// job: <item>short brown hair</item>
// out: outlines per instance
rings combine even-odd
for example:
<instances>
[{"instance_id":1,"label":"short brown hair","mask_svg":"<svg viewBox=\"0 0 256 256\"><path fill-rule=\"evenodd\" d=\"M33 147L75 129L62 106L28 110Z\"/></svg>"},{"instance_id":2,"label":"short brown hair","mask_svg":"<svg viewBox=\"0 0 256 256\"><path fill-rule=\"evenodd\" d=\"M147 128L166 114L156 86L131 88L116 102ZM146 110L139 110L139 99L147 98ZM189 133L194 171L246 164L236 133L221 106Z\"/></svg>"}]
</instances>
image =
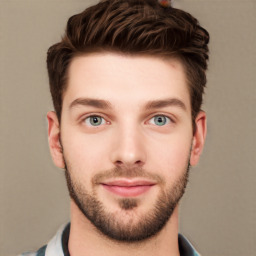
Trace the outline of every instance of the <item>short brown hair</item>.
<instances>
[{"instance_id":1,"label":"short brown hair","mask_svg":"<svg viewBox=\"0 0 256 256\"><path fill-rule=\"evenodd\" d=\"M82 12L69 18L67 25L65 34L60 42L50 47L48 51L47 60L47 65L49 77L50 89L55 110L60 121L61 118L62 102L62 97L67 85L67 70L71 61L75 56L85 54L90 52L107 51L121 52L127 54L143 54L178 58L184 64L190 94L192 111L192 119L193 121L200 110L202 102L202 97L206 83L206 77L205 72L207 68L209 35L207 31L199 25L198 20L188 13L170 6L161 5L157 0L102 0L97 4L88 8Z\"/></svg>"}]
</instances>

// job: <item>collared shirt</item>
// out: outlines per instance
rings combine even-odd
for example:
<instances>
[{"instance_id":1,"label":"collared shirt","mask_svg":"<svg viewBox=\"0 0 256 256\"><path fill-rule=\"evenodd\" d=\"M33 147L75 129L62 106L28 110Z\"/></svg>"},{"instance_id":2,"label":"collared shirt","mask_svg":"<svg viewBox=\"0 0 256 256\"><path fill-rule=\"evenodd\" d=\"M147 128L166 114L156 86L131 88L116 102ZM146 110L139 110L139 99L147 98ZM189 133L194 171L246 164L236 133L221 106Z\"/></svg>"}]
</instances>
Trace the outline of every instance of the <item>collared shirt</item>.
<instances>
[{"instance_id":1,"label":"collared shirt","mask_svg":"<svg viewBox=\"0 0 256 256\"><path fill-rule=\"evenodd\" d=\"M65 226L64 224L57 232L56 235L52 238L48 244L42 247L36 252L32 253L30 252L22 254L18 256L70 256L69 252L68 251L68 243L70 228L70 223ZM190 242L183 236L179 233L178 239L180 255L183 256L200 256L198 252L194 249Z\"/></svg>"}]
</instances>

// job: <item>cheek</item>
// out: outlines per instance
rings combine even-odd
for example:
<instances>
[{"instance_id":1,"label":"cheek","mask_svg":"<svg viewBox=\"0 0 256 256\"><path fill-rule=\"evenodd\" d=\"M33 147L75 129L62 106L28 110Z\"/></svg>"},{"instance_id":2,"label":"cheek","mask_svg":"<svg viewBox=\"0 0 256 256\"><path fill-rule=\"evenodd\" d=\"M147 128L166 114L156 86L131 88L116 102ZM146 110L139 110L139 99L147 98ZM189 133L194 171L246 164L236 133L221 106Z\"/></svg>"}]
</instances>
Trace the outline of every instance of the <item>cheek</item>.
<instances>
[{"instance_id":1,"label":"cheek","mask_svg":"<svg viewBox=\"0 0 256 256\"><path fill-rule=\"evenodd\" d=\"M151 150L149 158L151 163L155 166L156 171L159 169L167 179L174 180L178 176L182 175L187 169L189 160L191 144L191 139L183 137L171 138L164 141L160 144L156 143L152 148L156 150Z\"/></svg>"},{"instance_id":2,"label":"cheek","mask_svg":"<svg viewBox=\"0 0 256 256\"><path fill-rule=\"evenodd\" d=\"M106 143L98 136L87 136L81 133L76 133L66 130L68 131L62 132L62 142L64 151L64 155L65 159L69 165L72 169L72 171L76 171L76 175L82 174L80 177L83 177L85 172L87 177L91 176L98 170L103 170L107 167L104 164L107 152L106 147ZM68 136L68 134L72 134L72 136Z\"/></svg>"}]
</instances>

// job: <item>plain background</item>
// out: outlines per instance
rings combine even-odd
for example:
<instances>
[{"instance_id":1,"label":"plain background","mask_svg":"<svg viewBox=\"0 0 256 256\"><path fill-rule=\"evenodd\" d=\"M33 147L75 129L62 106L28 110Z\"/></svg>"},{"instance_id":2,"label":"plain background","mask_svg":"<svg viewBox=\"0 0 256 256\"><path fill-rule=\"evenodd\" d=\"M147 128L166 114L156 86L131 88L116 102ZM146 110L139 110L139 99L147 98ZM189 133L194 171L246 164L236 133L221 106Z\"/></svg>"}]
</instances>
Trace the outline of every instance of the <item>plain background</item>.
<instances>
[{"instance_id":1,"label":"plain background","mask_svg":"<svg viewBox=\"0 0 256 256\"><path fill-rule=\"evenodd\" d=\"M206 145L199 165L191 170L190 182L186 194L181 203L180 218L180 232L189 238L203 256L254 256L256 249L256 194L255 155L256 119L255 113L256 91L256 2L252 0L176 0L174 6L191 12L211 34L210 51L210 61L205 102L203 109L207 111L208 119L208 135ZM45 60L48 47L60 40L68 17L81 11L96 1L68 0L10 0L6 1L0 0L0 90L1 95L0 112L0 151L0 256L14 255L24 251L36 249L45 244L55 233L58 227L69 220L69 201L63 171L53 166L48 149L46 113L52 109Z\"/></svg>"}]
</instances>

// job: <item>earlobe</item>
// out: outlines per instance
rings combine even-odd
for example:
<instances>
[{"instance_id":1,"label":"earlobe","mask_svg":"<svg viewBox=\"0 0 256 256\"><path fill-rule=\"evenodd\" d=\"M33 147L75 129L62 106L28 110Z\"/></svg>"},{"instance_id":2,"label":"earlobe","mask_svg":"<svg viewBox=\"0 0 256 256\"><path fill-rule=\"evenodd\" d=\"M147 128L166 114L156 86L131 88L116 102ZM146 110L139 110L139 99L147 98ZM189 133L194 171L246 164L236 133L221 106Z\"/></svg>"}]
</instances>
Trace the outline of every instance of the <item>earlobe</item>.
<instances>
[{"instance_id":1,"label":"earlobe","mask_svg":"<svg viewBox=\"0 0 256 256\"><path fill-rule=\"evenodd\" d=\"M56 113L52 111L51 111L47 113L48 127L48 139L50 151L53 161L57 167L62 168L64 169L65 167L63 155L62 148L60 141L60 128L58 119Z\"/></svg>"},{"instance_id":2,"label":"earlobe","mask_svg":"<svg viewBox=\"0 0 256 256\"><path fill-rule=\"evenodd\" d=\"M199 160L200 156L202 152L206 136L207 131L206 116L205 112L201 111L200 111L195 120L195 124L196 128L193 138L191 154L190 159L190 164L193 166L197 164Z\"/></svg>"}]
</instances>

